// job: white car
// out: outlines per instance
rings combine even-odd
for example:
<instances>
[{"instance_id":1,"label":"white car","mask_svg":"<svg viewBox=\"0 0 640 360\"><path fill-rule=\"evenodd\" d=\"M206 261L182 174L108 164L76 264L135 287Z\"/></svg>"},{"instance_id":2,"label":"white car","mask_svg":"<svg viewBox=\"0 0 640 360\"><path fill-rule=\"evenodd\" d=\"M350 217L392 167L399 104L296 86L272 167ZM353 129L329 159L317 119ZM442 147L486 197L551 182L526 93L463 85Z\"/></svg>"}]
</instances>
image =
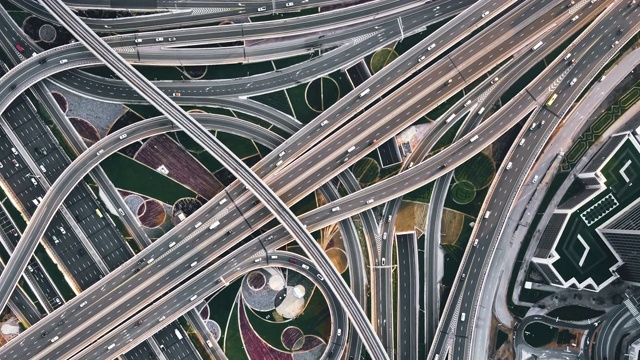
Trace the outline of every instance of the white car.
<instances>
[{"instance_id":1,"label":"white car","mask_svg":"<svg viewBox=\"0 0 640 360\"><path fill-rule=\"evenodd\" d=\"M486 11L482 13L482 17L484 18L485 17L489 14L489 11Z\"/></svg>"},{"instance_id":2,"label":"white car","mask_svg":"<svg viewBox=\"0 0 640 360\"><path fill-rule=\"evenodd\" d=\"M64 228L65 227L60 226L59 229L62 234L66 234L66 232Z\"/></svg>"},{"instance_id":3,"label":"white car","mask_svg":"<svg viewBox=\"0 0 640 360\"><path fill-rule=\"evenodd\" d=\"M266 11L266 6L263 6L257 9L259 10L257 11L261 12Z\"/></svg>"},{"instance_id":4,"label":"white car","mask_svg":"<svg viewBox=\"0 0 640 360\"><path fill-rule=\"evenodd\" d=\"M123 134L119 136L119 139L125 139L127 136L127 134Z\"/></svg>"},{"instance_id":5,"label":"white car","mask_svg":"<svg viewBox=\"0 0 640 360\"><path fill-rule=\"evenodd\" d=\"M287 7L290 7L294 5L294 3L293 2L289 2L288 3L287 2L285 6Z\"/></svg>"},{"instance_id":6,"label":"white car","mask_svg":"<svg viewBox=\"0 0 640 360\"><path fill-rule=\"evenodd\" d=\"M162 42L164 40L163 37L159 37L155 39L157 43L158 42Z\"/></svg>"},{"instance_id":7,"label":"white car","mask_svg":"<svg viewBox=\"0 0 640 360\"><path fill-rule=\"evenodd\" d=\"M142 41L142 39L138 38L137 38L133 41L136 43L141 43Z\"/></svg>"},{"instance_id":8,"label":"white car","mask_svg":"<svg viewBox=\"0 0 640 360\"><path fill-rule=\"evenodd\" d=\"M68 62L68 60L66 59L62 59L61 61L60 59L60 64L64 64Z\"/></svg>"}]
</instances>

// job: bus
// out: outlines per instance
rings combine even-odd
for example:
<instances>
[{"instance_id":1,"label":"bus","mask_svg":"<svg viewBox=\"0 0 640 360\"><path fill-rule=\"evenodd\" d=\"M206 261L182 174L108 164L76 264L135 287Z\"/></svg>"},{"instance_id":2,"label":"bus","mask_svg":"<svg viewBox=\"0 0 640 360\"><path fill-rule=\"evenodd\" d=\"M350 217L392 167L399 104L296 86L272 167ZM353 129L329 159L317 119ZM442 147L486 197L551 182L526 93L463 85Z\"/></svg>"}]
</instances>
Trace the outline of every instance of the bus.
<instances>
[{"instance_id":1,"label":"bus","mask_svg":"<svg viewBox=\"0 0 640 360\"><path fill-rule=\"evenodd\" d=\"M548 100L546 103L547 108L548 107L552 105L555 101L558 95L555 92Z\"/></svg>"},{"instance_id":2,"label":"bus","mask_svg":"<svg viewBox=\"0 0 640 360\"><path fill-rule=\"evenodd\" d=\"M101 218L103 218L103 216L102 212L98 209L96 209L96 211L97 215Z\"/></svg>"}]
</instances>

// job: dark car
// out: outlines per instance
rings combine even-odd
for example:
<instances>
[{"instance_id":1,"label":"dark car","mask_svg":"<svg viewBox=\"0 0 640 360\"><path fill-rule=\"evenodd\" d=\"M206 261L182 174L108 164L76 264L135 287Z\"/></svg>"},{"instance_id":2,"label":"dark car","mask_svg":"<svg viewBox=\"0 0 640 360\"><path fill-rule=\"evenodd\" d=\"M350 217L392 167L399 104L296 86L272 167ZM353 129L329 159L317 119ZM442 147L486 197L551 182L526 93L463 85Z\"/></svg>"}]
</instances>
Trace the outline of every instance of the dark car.
<instances>
[{"instance_id":1,"label":"dark car","mask_svg":"<svg viewBox=\"0 0 640 360\"><path fill-rule=\"evenodd\" d=\"M20 45L19 44L15 44L15 48L20 52L22 52L20 53L24 52L24 48Z\"/></svg>"},{"instance_id":2,"label":"dark car","mask_svg":"<svg viewBox=\"0 0 640 360\"><path fill-rule=\"evenodd\" d=\"M298 260L294 258L289 258L289 262L296 264L298 263Z\"/></svg>"},{"instance_id":3,"label":"dark car","mask_svg":"<svg viewBox=\"0 0 640 360\"><path fill-rule=\"evenodd\" d=\"M43 58L39 60L39 64L45 64L47 61L47 59L45 58Z\"/></svg>"}]
</instances>

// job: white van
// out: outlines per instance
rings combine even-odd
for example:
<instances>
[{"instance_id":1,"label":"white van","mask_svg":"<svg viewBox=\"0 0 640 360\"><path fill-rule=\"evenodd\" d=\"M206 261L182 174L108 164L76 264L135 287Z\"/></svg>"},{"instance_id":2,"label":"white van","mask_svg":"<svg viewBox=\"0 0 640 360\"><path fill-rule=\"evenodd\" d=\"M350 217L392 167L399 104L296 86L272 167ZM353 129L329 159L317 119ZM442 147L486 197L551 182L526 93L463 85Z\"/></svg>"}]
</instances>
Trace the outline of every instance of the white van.
<instances>
[{"instance_id":1,"label":"white van","mask_svg":"<svg viewBox=\"0 0 640 360\"><path fill-rule=\"evenodd\" d=\"M341 329L338 329L337 332L337 336L341 336L342 332Z\"/></svg>"},{"instance_id":2,"label":"white van","mask_svg":"<svg viewBox=\"0 0 640 360\"><path fill-rule=\"evenodd\" d=\"M225 198L223 198L219 203L219 205L224 205L222 204L226 203L227 199Z\"/></svg>"},{"instance_id":3,"label":"white van","mask_svg":"<svg viewBox=\"0 0 640 360\"><path fill-rule=\"evenodd\" d=\"M525 142L525 139L524 138L520 140L519 145L519 146L523 146Z\"/></svg>"},{"instance_id":4,"label":"white van","mask_svg":"<svg viewBox=\"0 0 640 360\"><path fill-rule=\"evenodd\" d=\"M433 49L434 47L435 49L436 44L434 43L428 47L427 50L429 51Z\"/></svg>"},{"instance_id":5,"label":"white van","mask_svg":"<svg viewBox=\"0 0 640 360\"><path fill-rule=\"evenodd\" d=\"M464 322L466 318L466 313L462 313L461 316L461 322Z\"/></svg>"},{"instance_id":6,"label":"white van","mask_svg":"<svg viewBox=\"0 0 640 360\"><path fill-rule=\"evenodd\" d=\"M535 176L534 177L532 181L532 183L535 183L533 184L537 183L537 182L539 178L537 175Z\"/></svg>"},{"instance_id":7,"label":"white van","mask_svg":"<svg viewBox=\"0 0 640 360\"><path fill-rule=\"evenodd\" d=\"M573 78L569 84L569 86L573 86L577 81L577 78Z\"/></svg>"},{"instance_id":8,"label":"white van","mask_svg":"<svg viewBox=\"0 0 640 360\"><path fill-rule=\"evenodd\" d=\"M472 103L472 100L468 100L464 105L464 107L466 107Z\"/></svg>"},{"instance_id":9,"label":"white van","mask_svg":"<svg viewBox=\"0 0 640 360\"><path fill-rule=\"evenodd\" d=\"M49 341L52 343L58 340L59 338L60 337L56 336L54 337Z\"/></svg>"},{"instance_id":10,"label":"white van","mask_svg":"<svg viewBox=\"0 0 640 360\"><path fill-rule=\"evenodd\" d=\"M320 125L321 126L326 126L324 125L328 124L328 120L325 120L321 122Z\"/></svg>"},{"instance_id":11,"label":"white van","mask_svg":"<svg viewBox=\"0 0 640 360\"><path fill-rule=\"evenodd\" d=\"M199 262L195 261L191 263L190 266L190 267L194 267L196 264L197 266L197 263Z\"/></svg>"},{"instance_id":12,"label":"white van","mask_svg":"<svg viewBox=\"0 0 640 360\"><path fill-rule=\"evenodd\" d=\"M172 242L169 244L169 248L173 247L174 245L175 247L176 242L174 242L176 241Z\"/></svg>"},{"instance_id":13,"label":"white van","mask_svg":"<svg viewBox=\"0 0 640 360\"><path fill-rule=\"evenodd\" d=\"M333 208L330 210L333 212L339 211L340 209L340 207L338 206Z\"/></svg>"},{"instance_id":14,"label":"white van","mask_svg":"<svg viewBox=\"0 0 640 360\"><path fill-rule=\"evenodd\" d=\"M194 301L198 296L197 295L193 295L190 299L190 301Z\"/></svg>"},{"instance_id":15,"label":"white van","mask_svg":"<svg viewBox=\"0 0 640 360\"><path fill-rule=\"evenodd\" d=\"M511 169L512 165L512 162L509 162L506 167L506 171L507 170Z\"/></svg>"},{"instance_id":16,"label":"white van","mask_svg":"<svg viewBox=\"0 0 640 360\"><path fill-rule=\"evenodd\" d=\"M150 264L154 262L154 258L150 258L147 262L147 264Z\"/></svg>"},{"instance_id":17,"label":"white van","mask_svg":"<svg viewBox=\"0 0 640 360\"><path fill-rule=\"evenodd\" d=\"M113 343L107 347L107 350L110 350L114 348L115 347L115 343Z\"/></svg>"},{"instance_id":18,"label":"white van","mask_svg":"<svg viewBox=\"0 0 640 360\"><path fill-rule=\"evenodd\" d=\"M309 266L303 263L302 265L301 263L301 267L307 270L309 270Z\"/></svg>"},{"instance_id":19,"label":"white van","mask_svg":"<svg viewBox=\"0 0 640 360\"><path fill-rule=\"evenodd\" d=\"M485 107L481 107L479 111L478 110L478 115L484 114L482 113L485 111Z\"/></svg>"},{"instance_id":20,"label":"white van","mask_svg":"<svg viewBox=\"0 0 640 360\"><path fill-rule=\"evenodd\" d=\"M213 346L212 342L210 340L206 340L206 343L208 347L212 348Z\"/></svg>"},{"instance_id":21,"label":"white van","mask_svg":"<svg viewBox=\"0 0 640 360\"><path fill-rule=\"evenodd\" d=\"M262 259L261 258L257 258L253 261L256 263L258 263L262 261Z\"/></svg>"},{"instance_id":22,"label":"white van","mask_svg":"<svg viewBox=\"0 0 640 360\"><path fill-rule=\"evenodd\" d=\"M281 151L283 152L279 153L279 155L277 156L282 157L285 155L286 151Z\"/></svg>"},{"instance_id":23,"label":"white van","mask_svg":"<svg viewBox=\"0 0 640 360\"><path fill-rule=\"evenodd\" d=\"M195 224L195 228L197 228L201 226L202 224L202 222L198 222Z\"/></svg>"},{"instance_id":24,"label":"white van","mask_svg":"<svg viewBox=\"0 0 640 360\"><path fill-rule=\"evenodd\" d=\"M351 146L347 151L349 153L355 150L355 146Z\"/></svg>"},{"instance_id":25,"label":"white van","mask_svg":"<svg viewBox=\"0 0 640 360\"><path fill-rule=\"evenodd\" d=\"M283 162L283 160L279 160L276 164L275 166L277 167L278 166L282 164Z\"/></svg>"},{"instance_id":26,"label":"white van","mask_svg":"<svg viewBox=\"0 0 640 360\"><path fill-rule=\"evenodd\" d=\"M484 217L484 219L488 219L491 214L491 211L486 211Z\"/></svg>"},{"instance_id":27,"label":"white van","mask_svg":"<svg viewBox=\"0 0 640 360\"><path fill-rule=\"evenodd\" d=\"M220 223L219 221L215 221L212 225L209 226L209 229L212 230L216 228Z\"/></svg>"},{"instance_id":28,"label":"white van","mask_svg":"<svg viewBox=\"0 0 640 360\"><path fill-rule=\"evenodd\" d=\"M368 202L365 203L370 204L374 202L374 199L372 198L366 201Z\"/></svg>"},{"instance_id":29,"label":"white van","mask_svg":"<svg viewBox=\"0 0 640 360\"><path fill-rule=\"evenodd\" d=\"M79 306L82 308L83 307L86 305L87 305L87 301L83 301Z\"/></svg>"},{"instance_id":30,"label":"white van","mask_svg":"<svg viewBox=\"0 0 640 360\"><path fill-rule=\"evenodd\" d=\"M383 240L386 240L388 236L387 232L384 232L383 235Z\"/></svg>"}]
</instances>

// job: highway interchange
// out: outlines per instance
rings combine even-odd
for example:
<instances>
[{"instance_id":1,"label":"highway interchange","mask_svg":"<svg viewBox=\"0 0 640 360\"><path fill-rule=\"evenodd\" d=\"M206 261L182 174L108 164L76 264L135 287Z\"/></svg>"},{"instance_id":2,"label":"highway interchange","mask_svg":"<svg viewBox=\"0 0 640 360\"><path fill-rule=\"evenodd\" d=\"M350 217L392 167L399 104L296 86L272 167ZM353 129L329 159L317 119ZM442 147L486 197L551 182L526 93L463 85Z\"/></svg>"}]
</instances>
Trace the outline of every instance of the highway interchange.
<instances>
[{"instance_id":1,"label":"highway interchange","mask_svg":"<svg viewBox=\"0 0 640 360\"><path fill-rule=\"evenodd\" d=\"M359 89L372 89L369 97L360 96L357 90L344 97L334 106L286 140L252 170L289 206L342 172L373 148L371 138L383 142L510 56L525 56L538 38L547 45L556 44L588 23L605 8L607 2L583 3L569 14L564 3L541 1L522 5L449 53L446 58L435 61L436 57L469 33L457 33L446 26L458 21L477 22L490 5L476 3L418 45L362 85ZM154 322L136 330L135 338L127 338L123 329L146 317L161 304L173 304L171 321L194 306L187 300L196 293L203 298L220 288L203 282L204 276L237 278L250 269L255 256L266 256L263 249L275 250L290 238L279 228L228 253L239 240L272 219L261 205L267 200L260 194L258 203L241 185L235 183L193 216L65 306L37 324L24 335L29 347L19 352L34 358L53 357L96 358L111 342L118 345L111 353L115 355L131 348L162 327ZM526 147L515 148L528 155L511 154L517 161L509 176L499 178L511 184L506 190L494 183L507 198L513 197L522 183L522 178L552 129L572 102L597 73L596 61L601 66L617 49L610 45L620 37L615 31L619 25L613 19L623 18L628 24L625 38L635 33L638 12L619 2L616 8L608 8L611 17L598 20L611 27L596 29L607 36L580 38L574 47L587 56L587 49L599 49L568 69L573 76L584 71L576 87L566 88L567 65L557 60L527 88L479 126L440 153L389 179L344 197L300 217L300 221L312 231L396 198L449 172L492 142L537 107L533 122L545 121L547 127L527 135ZM457 278L465 281L454 286L440 326L454 330L438 333L432 355L445 352L451 340L455 342L451 350L456 358L468 358L475 334L472 330L485 261L496 248L489 239L500 239L500 223L509 209L504 207L504 214L494 210L491 220L481 222L474 232L481 243L477 246L470 245ZM128 128L111 135L90 148L62 173L44 197L22 239L39 239L67 194L104 157L133 142L169 130L160 126L149 130ZM95 58L78 53L60 55L51 50L25 61L2 79L2 84L16 84L14 89L4 86L3 109L19 94L46 76L75 67L95 64ZM393 357L393 328L384 328L392 299L388 297L391 271L376 276L376 306L372 306L377 332L386 334L387 353L369 353L375 358ZM121 293L135 284L144 284L155 291L147 299L159 299L152 308L142 309L139 292ZM545 88L558 79L562 85L556 105L548 110L538 110L549 94ZM388 92L423 64L431 65L404 85L401 92L390 93L374 105L367 105L380 94ZM32 250L20 248L22 267L15 267L18 257L14 255L9 265L16 279L25 267ZM78 314L91 315L92 322L80 316L61 322L68 310L78 311L78 304L85 299L91 303ZM215 231L194 231L195 222L206 219L208 225L216 218L221 224ZM233 124L225 130L265 139L269 134L255 129L235 129ZM20 344L12 342L0 350L0 358L16 358ZM381 219L382 232L393 235L390 221L385 224L387 215L394 217L398 206L390 206ZM275 72L270 77L281 78L280 85L263 88L274 89L294 85L299 72L294 76L284 77ZM318 270L327 280L330 291L334 291L338 279L327 276L332 272L325 265ZM383 254L375 254L373 260L391 259L392 241L386 241ZM60 333L60 340L52 346L39 332L48 327L51 335ZM215 105L214 100L193 96L173 100ZM134 274L140 257L155 258L154 262ZM165 92L192 91L189 85L170 84ZM493 3L492 16L512 3L506 2ZM383 44L398 35L385 27L389 37L379 39L377 44ZM230 198L237 206L220 207L222 196ZM353 61L354 54L344 52L340 65ZM201 264L191 270L182 269L196 258ZM343 343L336 343L335 348L329 347L326 353L341 352ZM227 94L242 93L242 87L227 87ZM453 327L462 311L469 320ZM109 99L120 100L130 92L114 93ZM415 61L421 52L429 56L424 63ZM209 269L194 278L189 276L208 265ZM179 246L169 249L171 239L180 239ZM433 41L437 46L435 52L424 52ZM574 12L580 15L580 22L569 21ZM328 134L343 124L341 131L326 139ZM58 59L69 58L69 65L60 66ZM147 85L150 91L154 88L147 80L135 85ZM47 57L46 66L38 66L37 61ZM366 107L370 106L366 113L350 119ZM167 96L155 105L172 102ZM444 86L442 79L452 78L452 83ZM163 278L163 274L175 273L171 279ZM314 70L309 73L309 79L320 73ZM272 146L283 142L272 137ZM375 44L369 41L370 51L375 50ZM509 23L509 17L523 22ZM351 145L356 149L345 157ZM406 343L398 333L398 343ZM405 354L408 346L404 344L401 353ZM327 127L319 124L331 119ZM504 201L504 196L489 201ZM176 289L177 283L190 279ZM126 133L126 140L117 138ZM171 289L171 296L162 295ZM122 295L115 301L113 294ZM252 83L249 77L241 81ZM167 108L167 113L179 116ZM370 125L386 124L378 128Z\"/></svg>"}]
</instances>

